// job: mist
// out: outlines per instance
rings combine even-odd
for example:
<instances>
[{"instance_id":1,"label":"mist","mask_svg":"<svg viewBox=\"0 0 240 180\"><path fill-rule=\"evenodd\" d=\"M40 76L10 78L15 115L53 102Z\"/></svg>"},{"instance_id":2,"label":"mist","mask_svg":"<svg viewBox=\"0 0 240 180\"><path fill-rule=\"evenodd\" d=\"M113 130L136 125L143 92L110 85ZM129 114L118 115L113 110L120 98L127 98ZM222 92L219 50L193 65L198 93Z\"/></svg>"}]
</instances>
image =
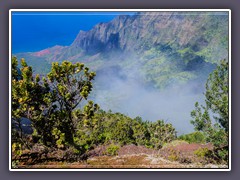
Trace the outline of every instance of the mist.
<instances>
[{"instance_id":1,"label":"mist","mask_svg":"<svg viewBox=\"0 0 240 180\"><path fill-rule=\"evenodd\" d=\"M119 112L127 115L132 118L139 116L144 120L152 121L163 120L167 123L172 123L175 128L176 128L178 135L193 132L194 128L190 122L191 118L190 114L194 107L196 100L202 104L204 100L204 87L205 83L201 83L198 81L194 81L183 84L174 84L162 90L157 89L150 85L147 85L142 82L137 68L131 69L131 74L128 70L124 70L119 66L110 66L99 71L94 82L94 88L92 97L95 103L98 103L102 109L106 111L111 110L114 112Z\"/></svg>"}]
</instances>

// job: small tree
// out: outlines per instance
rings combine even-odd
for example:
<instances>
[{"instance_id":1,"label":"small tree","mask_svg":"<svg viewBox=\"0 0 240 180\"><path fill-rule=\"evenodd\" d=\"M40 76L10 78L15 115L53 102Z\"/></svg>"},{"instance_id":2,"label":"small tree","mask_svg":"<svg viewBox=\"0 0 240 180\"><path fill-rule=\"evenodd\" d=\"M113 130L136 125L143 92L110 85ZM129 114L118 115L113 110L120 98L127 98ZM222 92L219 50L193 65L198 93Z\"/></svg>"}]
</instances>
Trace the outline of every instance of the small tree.
<instances>
[{"instance_id":1,"label":"small tree","mask_svg":"<svg viewBox=\"0 0 240 180\"><path fill-rule=\"evenodd\" d=\"M92 85L91 81L95 78L95 72L89 72L89 68L85 67L84 68L84 64L80 63L73 64L67 61L63 61L61 65L58 62L52 63L52 67L51 71L48 75L48 79L51 83L51 88L54 94L56 94L56 102L59 107L60 113L60 119L61 119L59 123L60 131L65 134L66 141L71 144L73 143L73 139L76 127L77 127L77 122L74 122L73 112L75 108L79 105L82 100L86 99L90 93L92 89ZM98 106L91 101L85 106L83 112L85 117L89 119L94 115L94 111L98 109Z\"/></svg>"},{"instance_id":2,"label":"small tree","mask_svg":"<svg viewBox=\"0 0 240 180\"><path fill-rule=\"evenodd\" d=\"M201 107L197 101L195 105L195 110L191 112L192 118L195 118L190 122L195 126L195 130L199 131L203 131L207 136L207 140L213 144L216 150L216 154L215 155L222 159L227 160L228 154L227 156L228 151L226 147L228 147L228 133L229 129L228 94L228 89L229 91L228 82L228 62L224 59L210 75L208 79L206 84L205 101L205 106L201 105Z\"/></svg>"},{"instance_id":3,"label":"small tree","mask_svg":"<svg viewBox=\"0 0 240 180\"><path fill-rule=\"evenodd\" d=\"M148 122L144 122L141 117L135 117L137 118L133 119L133 123L132 128L134 133L133 136L135 140L137 145L144 145L148 146L149 144L150 137L150 133L148 131Z\"/></svg>"},{"instance_id":4,"label":"small tree","mask_svg":"<svg viewBox=\"0 0 240 180\"><path fill-rule=\"evenodd\" d=\"M22 123L23 118L27 118L27 119L31 120L33 128L42 135L42 139L46 144L50 137L47 129L52 127L50 123L48 125L46 115L52 111L52 107L49 102L50 102L51 96L50 89L47 82L45 81L41 85L39 74L33 77L32 68L28 66L24 59L21 60L21 64L22 68L20 70L18 67L18 62L15 56L12 59L12 126L14 134L16 139L20 140L23 144L27 145L27 141L23 139L25 135L23 131L23 121Z\"/></svg>"},{"instance_id":5,"label":"small tree","mask_svg":"<svg viewBox=\"0 0 240 180\"><path fill-rule=\"evenodd\" d=\"M74 111L82 100L87 98L92 89L92 81L95 75L95 72L89 72L87 67L80 63L72 64L71 62L65 61L60 65L57 63L53 63L51 72L48 75L48 80L44 76L41 80L39 75L33 76L32 69L31 67L27 65L23 58L21 62L22 67L19 74L18 71L18 63L15 57L12 60L12 115L13 127L16 131L14 137L21 140L23 142L27 142L23 140L24 133L22 129L22 118L26 118L30 120L34 131L32 137L34 142L40 142L47 146L60 148L65 146L66 144L73 145L73 140L75 132L75 129L79 121L84 120L88 120L93 116L95 111L98 110L98 105L90 101L86 104L81 112L74 116Z\"/></svg>"},{"instance_id":6,"label":"small tree","mask_svg":"<svg viewBox=\"0 0 240 180\"><path fill-rule=\"evenodd\" d=\"M162 148L164 144L164 143L168 143L176 139L176 131L174 127L170 123L166 123L162 120L157 120L156 122L150 123L149 124L149 131L151 136L150 139L150 143L157 149Z\"/></svg>"}]
</instances>

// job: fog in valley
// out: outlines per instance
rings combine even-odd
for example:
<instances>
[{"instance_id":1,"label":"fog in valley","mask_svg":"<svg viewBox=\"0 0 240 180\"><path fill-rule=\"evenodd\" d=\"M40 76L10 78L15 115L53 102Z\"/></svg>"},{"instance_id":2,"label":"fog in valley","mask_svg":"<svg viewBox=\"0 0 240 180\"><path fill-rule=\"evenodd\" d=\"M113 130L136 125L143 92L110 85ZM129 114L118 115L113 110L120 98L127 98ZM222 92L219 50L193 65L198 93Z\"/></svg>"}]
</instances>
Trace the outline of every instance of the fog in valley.
<instances>
[{"instance_id":1,"label":"fog in valley","mask_svg":"<svg viewBox=\"0 0 240 180\"><path fill-rule=\"evenodd\" d=\"M147 85L143 83L137 68L132 69L131 73L117 66L111 66L98 72L94 82L93 92L90 98L100 105L101 109L106 110L104 111L112 110L112 112L119 112L127 115L132 118L139 116L144 120L152 121L163 120L168 123L172 123L179 135L181 134L193 132L194 128L190 122L191 118L190 114L194 107L196 101L203 103L204 101L204 91L205 83L201 83L197 80L183 84L173 84L169 87L165 88L162 90L155 88L150 84Z\"/></svg>"}]
</instances>

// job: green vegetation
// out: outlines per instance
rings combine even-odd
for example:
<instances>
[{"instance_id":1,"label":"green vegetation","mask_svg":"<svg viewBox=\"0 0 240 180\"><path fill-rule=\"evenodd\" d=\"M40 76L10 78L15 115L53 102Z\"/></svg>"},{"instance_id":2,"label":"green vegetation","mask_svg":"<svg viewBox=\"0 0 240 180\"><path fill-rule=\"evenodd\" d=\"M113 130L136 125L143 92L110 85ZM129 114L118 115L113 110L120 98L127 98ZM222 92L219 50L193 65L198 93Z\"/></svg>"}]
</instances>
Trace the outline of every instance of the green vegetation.
<instances>
[{"instance_id":1,"label":"green vegetation","mask_svg":"<svg viewBox=\"0 0 240 180\"><path fill-rule=\"evenodd\" d=\"M195 110L190 113L193 119L191 122L195 127L196 130L204 132L206 135L206 140L214 145L214 150L213 154L215 158L221 161L228 161L228 138L229 124L228 93L229 89L228 84L228 62L224 59L221 63L213 73L211 73L206 84L205 101L205 105L198 106L200 105L197 101L195 105Z\"/></svg>"},{"instance_id":2,"label":"green vegetation","mask_svg":"<svg viewBox=\"0 0 240 180\"><path fill-rule=\"evenodd\" d=\"M206 143L206 136L204 135L205 134L199 131L197 131L189 134L185 134L178 137L178 139L183 140L189 143Z\"/></svg>"},{"instance_id":3,"label":"green vegetation","mask_svg":"<svg viewBox=\"0 0 240 180\"><path fill-rule=\"evenodd\" d=\"M168 156L168 160L173 161L178 161L180 157L179 151L178 153L176 150L172 149L170 149L170 155Z\"/></svg>"},{"instance_id":4,"label":"green vegetation","mask_svg":"<svg viewBox=\"0 0 240 180\"><path fill-rule=\"evenodd\" d=\"M26 139L29 138L23 130L23 118L26 118L30 120L33 131L31 138L33 143L41 143L45 146L49 147L64 148L74 145L73 141L78 121L81 121L90 119L98 109L98 105L90 101L86 104L80 114L78 114L78 119L75 119L73 115L78 105L83 99L87 99L89 93L91 92L92 86L91 82L96 74L93 72L89 72L87 67L80 63L73 64L64 60L63 64L53 63L51 71L48 76L41 79L38 74L34 77L32 72L32 68L28 66L24 59L20 60L22 66L20 75L17 72L17 60L14 56L12 59L12 126L12 136L13 142L19 143L23 144L22 148L31 148L31 143ZM18 76L22 76L19 80Z\"/></svg>"},{"instance_id":5,"label":"green vegetation","mask_svg":"<svg viewBox=\"0 0 240 180\"><path fill-rule=\"evenodd\" d=\"M52 63L52 67L50 73L45 77L40 78L40 75L33 76L32 68L28 66L24 59L21 60L22 67L19 72L17 58L13 56L12 61L12 145L13 154L21 156L21 151L27 149L31 150L35 144L40 144L51 149L72 150L73 153L81 155L99 145L104 144L111 144L106 152L111 155L116 154L119 147L114 144L121 146L128 144L142 145L151 148L158 149L162 147L164 143L170 142L176 138L176 131L172 124L166 124L162 119L155 122L144 121L139 117L133 119L123 114L119 113L106 112L102 110L99 110L99 106L91 101L87 102L81 110L78 106L84 99L87 100L88 96L92 90L92 85L91 81L94 79L95 73L89 71L89 69L80 63L73 64L65 60L61 64L57 63ZM24 125L23 118L28 118L33 133L29 134L24 131Z\"/></svg>"},{"instance_id":6,"label":"green vegetation","mask_svg":"<svg viewBox=\"0 0 240 180\"><path fill-rule=\"evenodd\" d=\"M133 144L146 146L146 147L158 149L162 147L164 143L170 142L176 138L176 131L171 124L167 124L160 120L156 122L152 122L144 121L139 117L133 119L123 114L119 113L112 113L111 111L107 112L100 109L86 125L84 121L79 124L77 134L75 140L78 145L82 145L87 144L87 149L90 149L97 145L106 144L118 144L121 146L128 144Z\"/></svg>"},{"instance_id":7,"label":"green vegetation","mask_svg":"<svg viewBox=\"0 0 240 180\"><path fill-rule=\"evenodd\" d=\"M125 145L132 144L138 146L144 146L153 150L167 149L171 149L167 158L172 161L177 161L181 159L180 151L175 150L174 147L185 146L189 143L204 143L209 142L214 146L213 150L205 149L196 150L194 154L198 157L212 158L218 162L228 162L228 156L228 62L222 61L215 71L210 75L206 85L206 105L200 107L196 102L196 108L191 114L194 119L190 122L195 126L196 132L184 135L177 138L175 128L169 123L165 123L162 119L155 122L143 121L140 117L132 118L120 113L113 113L110 109L108 112L101 110L99 106L92 101L87 101L88 97L91 92L93 87L92 82L95 76L95 72L90 72L88 67L81 63L74 64L68 61L64 61L60 64L53 61L51 69L47 76L33 75L32 67L27 64L23 58L21 61L21 69L18 68L18 61L16 57L12 57L12 152L15 158L26 154L26 150L31 152L36 149L36 145L42 146L53 152L62 152L65 161L74 161L85 157L85 155L95 148L102 145L107 147L104 154L111 156L117 155L120 148ZM25 125L24 118L30 120L31 134L25 130ZM17 167L22 158L13 160L13 167ZM32 157L38 156L40 159L43 154L37 155L33 153ZM216 122L213 125L213 121L211 113Z\"/></svg>"},{"instance_id":8,"label":"green vegetation","mask_svg":"<svg viewBox=\"0 0 240 180\"><path fill-rule=\"evenodd\" d=\"M118 154L117 151L118 151L120 147L118 145L112 144L110 145L109 145L106 151L106 154L109 155L113 156Z\"/></svg>"},{"instance_id":9,"label":"green vegetation","mask_svg":"<svg viewBox=\"0 0 240 180\"><path fill-rule=\"evenodd\" d=\"M27 156L31 153L30 157L42 160L42 153L47 148L47 153L51 158L55 157L57 161L73 161L86 160L98 147L104 147L104 154L110 156L118 155L122 147L128 145L144 148L153 152L157 152L167 159L172 161L189 162L188 156L213 159L215 162L228 163L228 136L229 132L228 95L228 62L218 60L228 58L228 15L218 15L212 12L198 14L189 12L186 17L179 12L170 15L167 24L162 16L155 15L151 16L130 16L121 22L116 19L108 24L103 23L86 32L84 36L78 36L70 46L63 47L57 46L38 53L21 53L17 55L26 59L22 59L20 65L16 57L12 57L12 135L12 151L13 157L20 157L20 161L13 158L12 167L16 169L21 162L21 156ZM118 71L125 76L134 77L145 87L154 87L158 90L177 85L194 81L200 84L204 82L218 63L219 67L210 75L206 84L205 104L201 105L196 101L195 110L190 113L193 119L191 123L195 126L195 132L177 137L175 128L169 123L159 120L155 122L143 121L141 117L131 118L124 114L101 110L99 106L89 99L96 94L92 94L93 83L96 73L88 71L90 67L100 74L106 72L108 68L112 68L113 73L109 77ZM114 96L105 89L99 98L105 98L109 108L118 103L117 99L123 98L121 92ZM127 165L138 165L140 157L130 157L131 161L126 160ZM94 84L97 90L103 88L110 79L103 80ZM113 31L117 38L110 38ZM103 157L103 164L107 159L113 157ZM99 164L94 160L89 160L94 164ZM116 158L111 164L117 163ZM62 61L62 59L69 59L69 61ZM86 64L79 63L78 59ZM187 157L182 157L185 152Z\"/></svg>"},{"instance_id":10,"label":"green vegetation","mask_svg":"<svg viewBox=\"0 0 240 180\"><path fill-rule=\"evenodd\" d=\"M195 149L194 154L201 158L203 158L207 156L209 152L209 149L205 148L200 148L196 150Z\"/></svg>"},{"instance_id":11,"label":"green vegetation","mask_svg":"<svg viewBox=\"0 0 240 180\"><path fill-rule=\"evenodd\" d=\"M122 22L122 26L117 26L118 23L109 22L110 28L104 28L100 31L103 24L99 25L99 28L93 27L94 30L86 33L86 38L82 39L82 35L78 35L72 44L63 48L61 47L54 47L46 49L50 53L36 56L36 53L19 53L18 56L26 59L28 64L33 67L36 73L47 74L51 67L52 60L60 62L64 59L68 59L72 62L77 62L79 58L88 66L97 71L103 69L107 63L115 66L120 65L122 69L126 69L131 70L132 67L140 67L138 73L144 75L143 80L146 84L150 84L159 89L162 89L174 83L179 83L183 84L202 76L206 79L209 73L213 70L215 65L218 64L220 59L227 58L228 50L228 15L222 15L204 12L203 15L201 13L188 15L184 14L174 14L167 24L162 21L160 16L153 15L153 18L146 20L144 15L132 17L127 17L126 21ZM114 32L119 35L118 39L112 40L109 35ZM120 52L116 52L115 46L110 46L109 43L118 44ZM94 44L99 42L99 37L102 37L101 45ZM86 41L86 47L82 43ZM117 18L114 22L120 21Z\"/></svg>"}]
</instances>

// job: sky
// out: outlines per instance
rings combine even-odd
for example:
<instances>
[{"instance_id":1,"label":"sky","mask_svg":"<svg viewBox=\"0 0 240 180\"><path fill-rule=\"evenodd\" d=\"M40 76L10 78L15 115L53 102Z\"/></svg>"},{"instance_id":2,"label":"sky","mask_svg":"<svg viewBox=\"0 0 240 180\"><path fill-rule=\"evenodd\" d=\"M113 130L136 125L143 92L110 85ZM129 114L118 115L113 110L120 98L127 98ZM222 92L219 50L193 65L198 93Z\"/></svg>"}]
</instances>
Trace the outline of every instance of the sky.
<instances>
[{"instance_id":1,"label":"sky","mask_svg":"<svg viewBox=\"0 0 240 180\"><path fill-rule=\"evenodd\" d=\"M108 22L115 18L116 16L124 14L134 14L131 12L12 12L12 53L27 52L33 52L37 51L57 45L61 45L65 46L71 44L77 35L80 30L86 31L91 29L95 24L102 22Z\"/></svg>"}]
</instances>

